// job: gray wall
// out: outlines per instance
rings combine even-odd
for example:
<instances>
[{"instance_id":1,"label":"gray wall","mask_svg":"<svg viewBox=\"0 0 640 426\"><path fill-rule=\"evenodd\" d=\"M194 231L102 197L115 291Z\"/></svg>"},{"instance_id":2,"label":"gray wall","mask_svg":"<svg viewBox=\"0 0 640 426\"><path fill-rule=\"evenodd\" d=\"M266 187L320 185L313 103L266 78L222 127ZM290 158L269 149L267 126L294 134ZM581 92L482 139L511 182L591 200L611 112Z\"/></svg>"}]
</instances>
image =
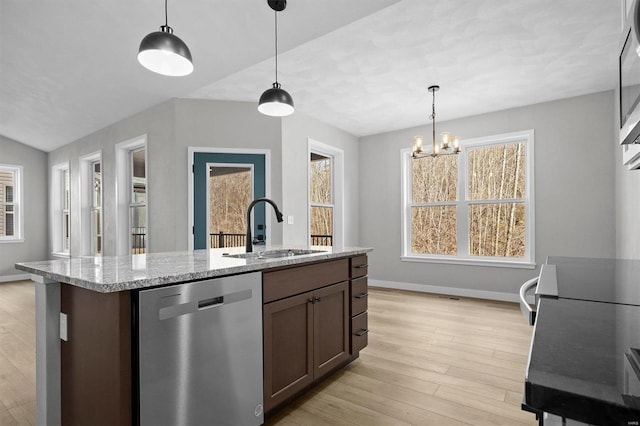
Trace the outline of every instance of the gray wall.
<instances>
[{"instance_id":1,"label":"gray wall","mask_svg":"<svg viewBox=\"0 0 640 426\"><path fill-rule=\"evenodd\" d=\"M307 236L309 231L308 202L308 138L341 149L344 153L344 246L354 246L359 244L359 228L358 224L359 216L359 147L358 138L348 133L298 112L282 120L282 145L283 165L283 212L285 216L294 215L294 225L284 225L284 244L291 245L304 245L308 243Z\"/></svg>"},{"instance_id":2,"label":"gray wall","mask_svg":"<svg viewBox=\"0 0 640 426\"><path fill-rule=\"evenodd\" d=\"M241 102L186 99L176 99L176 136L174 148L163 147L163 157L176 163L177 172L172 175L167 175L163 184L174 188L177 193L172 207L175 211L175 234L179 237L175 249L184 250L188 249L188 240L186 236L188 219L187 180L187 146L200 147L269 149L271 153L271 191L270 196L281 208L282 192L281 119L266 116L258 112L255 102ZM279 245L282 241L283 226L275 221L275 215L271 215L271 222L268 227L271 231L270 243Z\"/></svg>"},{"instance_id":3,"label":"gray wall","mask_svg":"<svg viewBox=\"0 0 640 426\"><path fill-rule=\"evenodd\" d=\"M149 252L162 252L188 249L188 182L187 147L252 148L271 149L271 193L274 198L281 199L282 178L280 120L258 114L255 103L180 99L173 99L114 124L51 152L49 156L49 175L52 166L68 161L70 165L72 194L71 198L71 256L80 255L80 177L80 157L101 150L103 163L104 231L104 255L112 255L116 253L117 222L115 154L115 144L146 134L147 138L148 214ZM281 242L281 227L271 226L273 242ZM53 248L49 239L49 254Z\"/></svg>"},{"instance_id":4,"label":"gray wall","mask_svg":"<svg viewBox=\"0 0 640 426\"><path fill-rule=\"evenodd\" d=\"M23 166L23 200L22 205L24 225L24 242L14 243L0 243L0 280L7 277L24 273L15 269L13 265L17 262L42 260L48 258L47 245L48 238L47 217L47 175L47 154L44 152L4 137L0 135L0 163Z\"/></svg>"},{"instance_id":5,"label":"gray wall","mask_svg":"<svg viewBox=\"0 0 640 426\"><path fill-rule=\"evenodd\" d=\"M47 174L51 177L51 167L61 163L69 162L70 170L71 202L71 256L81 255L80 224L80 157L93 153L100 150L102 155L103 203L103 254L113 256L116 252L117 221L115 150L116 144L147 134L148 162L147 173L150 180L148 192L150 251L159 251L174 250L177 237L172 231L176 212L175 208L156 208L168 204L175 205L175 199L185 191L181 188L164 185L165 181L179 171L185 174L186 154L184 162L179 163L173 153L166 155L166 149L173 146L175 126L174 121L174 103L172 99L75 141L49 153ZM52 235L48 245L49 249L48 253L52 253ZM52 188L49 184L49 203L51 204ZM50 228L52 219L50 214L48 219Z\"/></svg>"},{"instance_id":6,"label":"gray wall","mask_svg":"<svg viewBox=\"0 0 640 426\"><path fill-rule=\"evenodd\" d=\"M589 256L611 257L615 254L614 193L614 132L612 118L614 112L613 91L540 104L441 123L437 126L463 138L473 138L530 129L535 129L535 166L536 262L539 266L550 255ZM404 262L400 261L401 241L400 149L410 147L414 134L429 135L430 125L360 138L360 146L360 244L375 248L371 256L369 275L371 280L381 280L416 288L422 285L441 286L460 294L460 289L483 292L487 291L496 292L497 297L516 293L523 281L536 275L538 270Z\"/></svg>"}]
</instances>

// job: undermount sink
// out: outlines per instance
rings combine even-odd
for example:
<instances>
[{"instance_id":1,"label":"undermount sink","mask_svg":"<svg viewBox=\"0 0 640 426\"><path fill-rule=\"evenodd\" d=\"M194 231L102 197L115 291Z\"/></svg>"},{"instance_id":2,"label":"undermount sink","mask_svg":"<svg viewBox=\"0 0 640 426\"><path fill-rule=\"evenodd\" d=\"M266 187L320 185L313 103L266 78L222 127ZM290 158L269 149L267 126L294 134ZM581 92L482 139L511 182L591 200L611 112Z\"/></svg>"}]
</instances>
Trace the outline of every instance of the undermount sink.
<instances>
[{"instance_id":1,"label":"undermount sink","mask_svg":"<svg viewBox=\"0 0 640 426\"><path fill-rule=\"evenodd\" d=\"M252 259L262 259L281 258L320 253L325 252L322 250L292 249L278 249L276 250L271 250L259 252L243 253L241 254L227 255L227 257L237 258Z\"/></svg>"}]
</instances>

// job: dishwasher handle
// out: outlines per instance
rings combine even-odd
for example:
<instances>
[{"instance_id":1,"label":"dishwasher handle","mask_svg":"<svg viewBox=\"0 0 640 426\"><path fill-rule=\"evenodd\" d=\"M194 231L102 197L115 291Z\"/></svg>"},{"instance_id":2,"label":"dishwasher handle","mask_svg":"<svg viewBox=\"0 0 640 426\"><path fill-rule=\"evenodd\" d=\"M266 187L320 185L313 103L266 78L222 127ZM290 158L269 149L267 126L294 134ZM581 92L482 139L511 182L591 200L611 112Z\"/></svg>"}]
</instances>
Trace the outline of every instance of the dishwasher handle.
<instances>
[{"instance_id":1,"label":"dishwasher handle","mask_svg":"<svg viewBox=\"0 0 640 426\"><path fill-rule=\"evenodd\" d=\"M526 300L526 293L537 286L539 278L540 277L536 277L525 282L520 288L519 294L520 302L520 308L525 318L528 321L529 325L534 325L536 316L536 311L532 309Z\"/></svg>"}]
</instances>

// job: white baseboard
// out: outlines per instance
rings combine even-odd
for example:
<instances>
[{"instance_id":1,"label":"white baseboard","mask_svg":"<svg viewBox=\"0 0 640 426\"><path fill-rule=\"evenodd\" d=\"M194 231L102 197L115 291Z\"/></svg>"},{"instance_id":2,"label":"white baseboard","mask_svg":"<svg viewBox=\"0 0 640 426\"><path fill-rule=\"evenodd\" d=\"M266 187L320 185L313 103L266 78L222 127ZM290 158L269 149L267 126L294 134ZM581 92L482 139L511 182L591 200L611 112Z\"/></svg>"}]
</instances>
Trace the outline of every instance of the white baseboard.
<instances>
[{"instance_id":1,"label":"white baseboard","mask_svg":"<svg viewBox=\"0 0 640 426\"><path fill-rule=\"evenodd\" d=\"M13 281L28 280L31 278L31 274L14 274L16 275L12 275L0 276L0 282L8 282Z\"/></svg>"},{"instance_id":2,"label":"white baseboard","mask_svg":"<svg viewBox=\"0 0 640 426\"><path fill-rule=\"evenodd\" d=\"M519 294L511 293L488 291L451 287L399 282L378 280L368 279L368 286L375 287L388 288L413 291L446 295L484 299L519 303ZM530 303L534 303L532 297Z\"/></svg>"}]
</instances>

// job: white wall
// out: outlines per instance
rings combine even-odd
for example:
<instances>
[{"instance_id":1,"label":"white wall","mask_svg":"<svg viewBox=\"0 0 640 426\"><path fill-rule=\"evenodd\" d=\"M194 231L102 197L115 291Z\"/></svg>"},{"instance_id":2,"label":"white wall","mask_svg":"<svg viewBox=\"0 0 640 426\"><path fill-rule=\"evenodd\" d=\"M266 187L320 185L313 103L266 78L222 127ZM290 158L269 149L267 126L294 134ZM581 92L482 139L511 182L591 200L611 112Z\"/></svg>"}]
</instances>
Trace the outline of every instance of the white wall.
<instances>
[{"instance_id":1,"label":"white wall","mask_svg":"<svg viewBox=\"0 0 640 426\"><path fill-rule=\"evenodd\" d=\"M0 135L0 163L18 165L22 166L23 185L22 190L23 197L22 206L24 225L24 242L8 243L0 243L0 281L7 280L16 275L25 275L13 267L16 262L33 261L48 259L47 244L48 239L47 218L47 154L44 152L4 137Z\"/></svg>"},{"instance_id":2,"label":"white wall","mask_svg":"<svg viewBox=\"0 0 640 426\"><path fill-rule=\"evenodd\" d=\"M359 201L359 149L358 138L346 132L298 112L282 119L282 158L283 164L282 177L283 199L282 211L285 216L294 215L294 225L284 225L283 245L306 245L309 229L308 204L308 139L312 139L318 142L344 150L344 206L345 216L344 227L345 231L344 240L345 246L355 246L359 244L359 228L358 223L360 214Z\"/></svg>"},{"instance_id":3,"label":"white wall","mask_svg":"<svg viewBox=\"0 0 640 426\"><path fill-rule=\"evenodd\" d=\"M549 255L611 257L615 255L614 166L613 91L594 94L460 119L437 124L440 130L446 130L462 138L473 138L530 129L535 129L535 150L536 264L541 265ZM440 286L456 295L469 290L480 296L486 291L495 292L497 298L514 295L523 282L537 274L538 270L401 262L400 150L411 146L414 134L430 135L430 125L360 138L360 245L374 247L370 257L369 278L373 281L384 281L418 289L422 286Z\"/></svg>"}]
</instances>

